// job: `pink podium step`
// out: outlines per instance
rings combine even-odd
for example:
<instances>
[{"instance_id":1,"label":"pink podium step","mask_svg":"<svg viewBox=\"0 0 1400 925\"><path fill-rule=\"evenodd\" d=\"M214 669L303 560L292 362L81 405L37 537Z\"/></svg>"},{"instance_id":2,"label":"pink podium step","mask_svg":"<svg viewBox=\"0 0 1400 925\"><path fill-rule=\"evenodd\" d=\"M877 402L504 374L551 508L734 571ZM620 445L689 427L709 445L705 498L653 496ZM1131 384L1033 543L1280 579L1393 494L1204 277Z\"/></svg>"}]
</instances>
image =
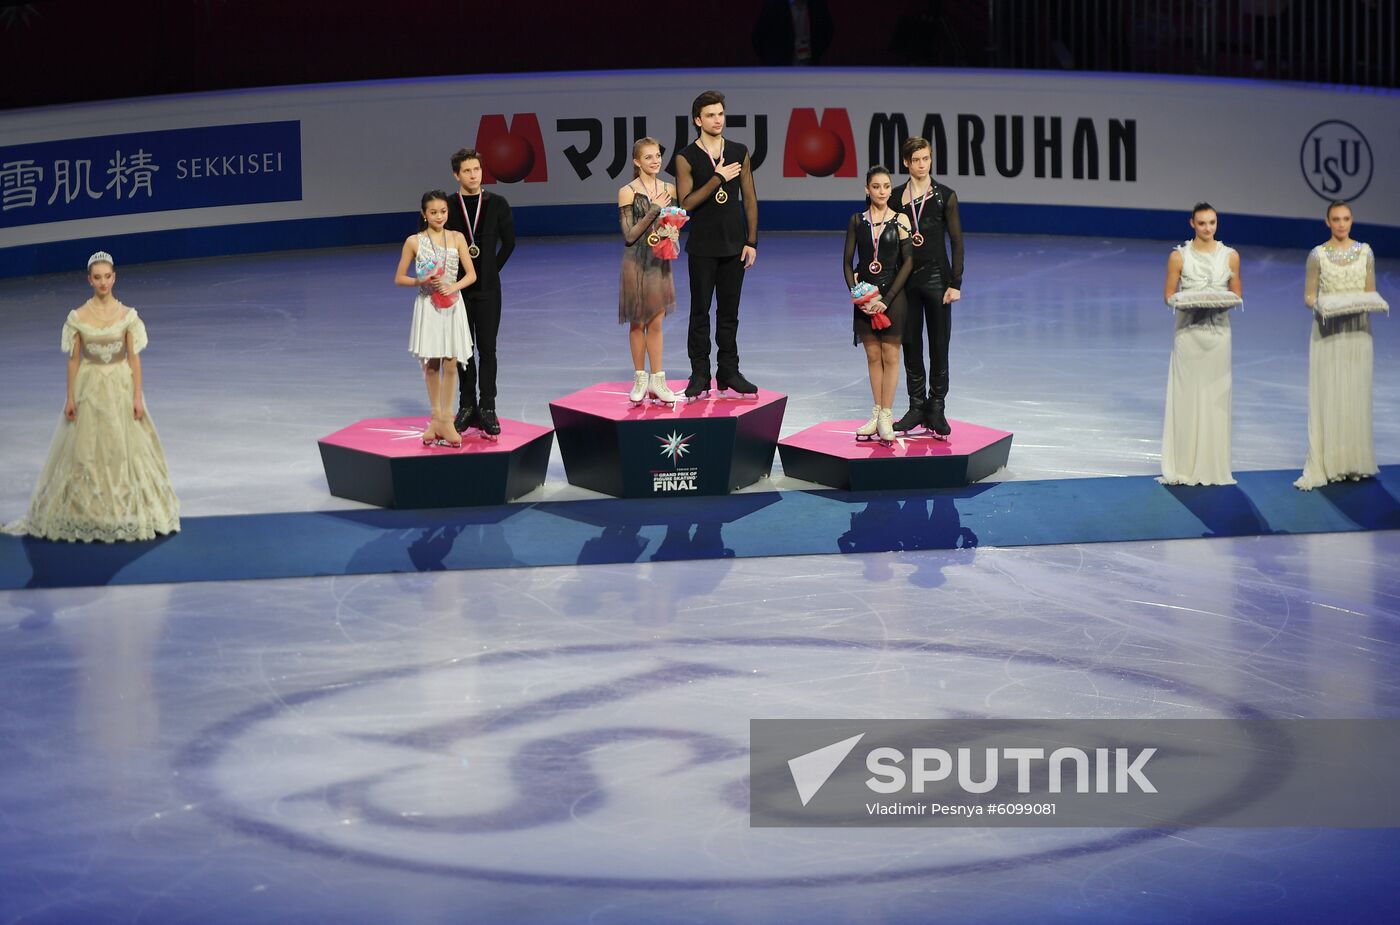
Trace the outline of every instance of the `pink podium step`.
<instances>
[{"instance_id":1,"label":"pink podium step","mask_svg":"<svg viewBox=\"0 0 1400 925\"><path fill-rule=\"evenodd\" d=\"M874 441L858 443L854 435L865 419L825 422L808 428L778 442L785 475L837 488L859 491L890 489L913 489L963 486L984 478L1006 465L1013 438L1012 433L962 421L949 421L952 432L945 441L921 430L898 437L889 447Z\"/></svg>"}]
</instances>

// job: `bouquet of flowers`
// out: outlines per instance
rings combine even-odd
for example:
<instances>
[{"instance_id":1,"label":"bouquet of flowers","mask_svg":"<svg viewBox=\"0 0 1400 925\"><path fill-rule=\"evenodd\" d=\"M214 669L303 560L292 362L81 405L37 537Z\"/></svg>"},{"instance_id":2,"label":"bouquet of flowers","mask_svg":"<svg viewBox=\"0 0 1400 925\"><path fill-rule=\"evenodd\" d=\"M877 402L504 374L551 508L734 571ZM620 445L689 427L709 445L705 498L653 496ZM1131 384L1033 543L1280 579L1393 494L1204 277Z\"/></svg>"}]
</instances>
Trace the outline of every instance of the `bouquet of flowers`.
<instances>
[{"instance_id":1,"label":"bouquet of flowers","mask_svg":"<svg viewBox=\"0 0 1400 925\"><path fill-rule=\"evenodd\" d=\"M674 206L667 206L662 208L653 228L647 239L654 255L661 259L674 260L679 256L678 240L680 228L688 222L688 215L685 210Z\"/></svg>"},{"instance_id":2,"label":"bouquet of flowers","mask_svg":"<svg viewBox=\"0 0 1400 925\"><path fill-rule=\"evenodd\" d=\"M888 317L881 309L885 307L881 300L878 288L869 282L861 281L851 288L851 297L854 304L870 316L872 329L879 331L889 327L891 323Z\"/></svg>"},{"instance_id":3,"label":"bouquet of flowers","mask_svg":"<svg viewBox=\"0 0 1400 925\"><path fill-rule=\"evenodd\" d=\"M456 294L445 294L439 291L437 284L445 272L445 265L438 262L432 253L426 253L420 250L415 261L415 275L420 280L428 279L421 287L427 291L436 307L440 309L451 308L456 302Z\"/></svg>"}]
</instances>

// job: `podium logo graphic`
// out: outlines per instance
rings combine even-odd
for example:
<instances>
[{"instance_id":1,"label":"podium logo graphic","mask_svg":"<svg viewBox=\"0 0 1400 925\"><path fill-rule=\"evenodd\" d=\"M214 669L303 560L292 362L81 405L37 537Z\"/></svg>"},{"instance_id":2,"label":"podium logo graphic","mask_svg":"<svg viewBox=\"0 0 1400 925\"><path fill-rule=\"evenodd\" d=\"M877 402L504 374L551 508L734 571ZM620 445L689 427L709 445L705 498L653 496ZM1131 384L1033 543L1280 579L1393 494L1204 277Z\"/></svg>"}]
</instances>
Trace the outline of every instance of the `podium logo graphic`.
<instances>
[{"instance_id":1,"label":"podium logo graphic","mask_svg":"<svg viewBox=\"0 0 1400 925\"><path fill-rule=\"evenodd\" d=\"M826 176L856 177L855 148L849 116L845 108L824 109L819 121L814 108L795 108L791 113L784 148L783 177Z\"/></svg>"},{"instance_id":2,"label":"podium logo graphic","mask_svg":"<svg viewBox=\"0 0 1400 925\"><path fill-rule=\"evenodd\" d=\"M535 113L522 113L513 115L508 126L504 114L488 114L481 117L476 138L476 148L482 157L483 183L547 182L548 176L545 150L538 118Z\"/></svg>"},{"instance_id":3,"label":"podium logo graphic","mask_svg":"<svg viewBox=\"0 0 1400 925\"><path fill-rule=\"evenodd\" d=\"M652 489L654 493L669 492L694 492L699 490L698 482L699 470L696 466L680 467L679 464L684 456L691 452L691 443L695 435L682 435L677 431L673 431L668 434L655 436L660 444L660 454L670 461L671 469L652 470Z\"/></svg>"},{"instance_id":4,"label":"podium logo graphic","mask_svg":"<svg viewBox=\"0 0 1400 925\"><path fill-rule=\"evenodd\" d=\"M788 765L803 806L806 806L865 735L862 733L789 760Z\"/></svg>"},{"instance_id":5,"label":"podium logo graphic","mask_svg":"<svg viewBox=\"0 0 1400 925\"><path fill-rule=\"evenodd\" d=\"M661 445L660 452L663 457L669 457L673 466L677 464L682 456L686 455L690 450L689 442L693 439L694 435L682 435L674 431L667 435L657 437Z\"/></svg>"},{"instance_id":6,"label":"podium logo graphic","mask_svg":"<svg viewBox=\"0 0 1400 925\"><path fill-rule=\"evenodd\" d=\"M1360 197L1368 187L1373 174L1374 163L1370 144L1359 129L1349 123L1339 120L1327 120L1313 127L1304 139L1300 155L1300 163L1304 178L1314 193L1325 200L1353 200Z\"/></svg>"}]
</instances>

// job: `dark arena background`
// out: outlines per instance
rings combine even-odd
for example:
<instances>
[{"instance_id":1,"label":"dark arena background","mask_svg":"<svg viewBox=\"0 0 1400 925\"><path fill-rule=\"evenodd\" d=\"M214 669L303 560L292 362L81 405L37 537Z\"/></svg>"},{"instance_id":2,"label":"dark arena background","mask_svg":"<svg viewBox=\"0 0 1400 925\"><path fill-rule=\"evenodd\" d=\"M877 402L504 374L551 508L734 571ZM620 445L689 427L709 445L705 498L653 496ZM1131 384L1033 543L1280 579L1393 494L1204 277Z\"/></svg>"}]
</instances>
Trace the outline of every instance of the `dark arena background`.
<instances>
[{"instance_id":1,"label":"dark arena background","mask_svg":"<svg viewBox=\"0 0 1400 925\"><path fill-rule=\"evenodd\" d=\"M1347 203L1380 299L1400 298L1400 13L1390 0L1097 0L856 3L852 0L589 4L148 2L0 4L0 526L0 742L0 923L1050 923L1383 922L1400 920L1389 803L1370 823L1260 825L1251 810L1305 769L1355 756L1269 749L1192 822L1150 813L1102 827L850 823L805 795L790 827L753 824L767 788L801 788L797 768L751 766L750 720L1140 720L1144 742L1176 721L1400 720L1400 331L1385 311L1363 315L1366 353L1335 362L1373 444L1375 469L1293 487L1333 420L1317 412L1323 331L1304 301L1333 200ZM852 346L852 294L841 265L851 217L866 211L867 168L883 163L895 188L912 179L901 145L925 137L941 206L955 199L965 260L951 319L946 396L928 384L949 422L856 441L873 403L865 350ZM737 317L743 390L707 339L717 380L691 401L687 328L709 193L680 230L661 366L677 402L629 401L636 368L617 310L625 265L653 243L623 244L617 200L691 173L692 100L709 88L724 93L724 144L746 150L758 223ZM145 322L140 381L179 502L180 530L130 542L68 542L23 532L49 459L127 459L126 438L66 439L99 418L130 435L132 409L83 405L66 421L65 317L93 294L85 268L96 251L111 255L118 298ZM461 447L419 439L437 427L409 341L417 289L393 281L425 190L459 191L450 158L476 148L484 203L509 213L515 243L499 273L498 395L479 394L502 429L463 428ZM1189 349L1162 285L1199 202L1210 202L1221 241L1238 252L1242 307L1227 311L1223 388L1209 397L1231 477L1226 484L1164 484L1164 419ZM660 179L633 181L633 141L658 139ZM78 492L132 477L104 462L60 482ZM892 417L919 406L901 364ZM860 783L854 757L833 778Z\"/></svg>"}]
</instances>

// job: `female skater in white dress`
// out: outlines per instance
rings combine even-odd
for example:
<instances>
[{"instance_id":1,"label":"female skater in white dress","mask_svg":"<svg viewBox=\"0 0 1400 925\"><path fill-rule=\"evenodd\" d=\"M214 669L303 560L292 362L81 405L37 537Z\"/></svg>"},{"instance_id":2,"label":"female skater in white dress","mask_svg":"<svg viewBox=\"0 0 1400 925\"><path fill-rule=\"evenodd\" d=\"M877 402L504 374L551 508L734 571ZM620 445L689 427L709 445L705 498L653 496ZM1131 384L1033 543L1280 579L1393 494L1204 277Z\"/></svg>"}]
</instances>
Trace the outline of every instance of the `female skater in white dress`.
<instances>
[{"instance_id":1,"label":"female skater in white dress","mask_svg":"<svg viewBox=\"0 0 1400 925\"><path fill-rule=\"evenodd\" d=\"M417 288L408 349L421 363L430 403L430 421L421 438L424 445L443 444L460 448L462 440L453 423L451 408L457 392L457 360L472 356L472 343L461 291L475 282L476 276L464 236L445 227L448 213L447 194L435 189L422 195L419 233L406 237L395 273L395 285ZM465 275L458 281L456 277L459 265L465 268Z\"/></svg>"}]
</instances>

